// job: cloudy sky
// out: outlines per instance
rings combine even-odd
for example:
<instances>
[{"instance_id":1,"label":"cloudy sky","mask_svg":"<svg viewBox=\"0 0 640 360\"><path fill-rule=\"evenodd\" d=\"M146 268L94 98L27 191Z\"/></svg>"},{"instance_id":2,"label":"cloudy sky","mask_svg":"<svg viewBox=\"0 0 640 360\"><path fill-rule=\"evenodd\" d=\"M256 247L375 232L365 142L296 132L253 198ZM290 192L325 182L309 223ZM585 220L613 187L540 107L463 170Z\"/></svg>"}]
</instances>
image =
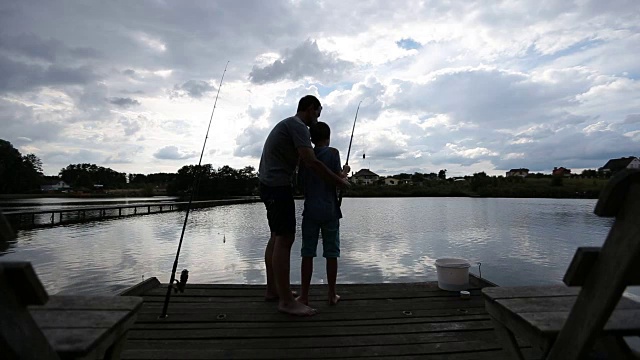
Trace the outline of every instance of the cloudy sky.
<instances>
[{"instance_id":1,"label":"cloudy sky","mask_svg":"<svg viewBox=\"0 0 640 360\"><path fill-rule=\"evenodd\" d=\"M239 1L24 1L3 1L0 7L0 138L9 141L24 154L33 153L42 159L46 175L53 175L68 164L89 162L125 173L176 172L181 166L197 163L223 70L229 60L202 163L239 168L249 165L257 168L264 140L275 123L295 113L298 98L309 93L319 97L324 107L321 119L332 127L332 145L341 151L344 163L356 109L362 100L349 161L353 169L368 168L382 175L447 170L447 176L468 175L481 171L499 175L512 168L526 167L533 171L548 172L556 165L577 169L601 167L610 158L640 154L640 2L636 0L520 1L303 1L299 0Z\"/></svg>"}]
</instances>

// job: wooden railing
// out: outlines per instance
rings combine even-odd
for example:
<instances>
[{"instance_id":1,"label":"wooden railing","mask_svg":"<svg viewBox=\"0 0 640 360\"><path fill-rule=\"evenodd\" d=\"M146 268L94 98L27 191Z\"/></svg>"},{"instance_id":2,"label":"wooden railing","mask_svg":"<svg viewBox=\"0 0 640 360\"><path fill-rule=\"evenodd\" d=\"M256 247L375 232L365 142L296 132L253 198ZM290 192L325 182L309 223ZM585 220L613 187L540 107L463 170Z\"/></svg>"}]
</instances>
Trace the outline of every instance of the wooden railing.
<instances>
[{"instance_id":1,"label":"wooden railing","mask_svg":"<svg viewBox=\"0 0 640 360\"><path fill-rule=\"evenodd\" d=\"M70 207L46 210L30 211L25 211L21 210L3 212L6 218L14 229L24 229L55 226L64 224L77 223L107 219L140 215L156 214L165 212L185 210L188 204L185 200L180 202L169 202L126 204L119 205L101 206ZM225 205L251 203L260 201L259 197L244 197L231 199L217 200L193 201L192 208L201 208Z\"/></svg>"}]
</instances>

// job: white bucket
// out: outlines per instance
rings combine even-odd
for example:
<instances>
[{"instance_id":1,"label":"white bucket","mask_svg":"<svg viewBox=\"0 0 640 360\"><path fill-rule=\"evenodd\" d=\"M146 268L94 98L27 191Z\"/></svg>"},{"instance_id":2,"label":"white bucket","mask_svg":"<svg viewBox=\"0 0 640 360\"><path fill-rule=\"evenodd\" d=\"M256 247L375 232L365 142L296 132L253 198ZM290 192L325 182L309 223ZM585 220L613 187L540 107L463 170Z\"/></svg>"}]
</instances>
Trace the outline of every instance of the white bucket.
<instances>
[{"instance_id":1,"label":"white bucket","mask_svg":"<svg viewBox=\"0 0 640 360\"><path fill-rule=\"evenodd\" d=\"M437 271L438 287L443 290L452 291L457 291L466 290L469 286L469 270L470 264L467 260L455 258L444 258L440 259L437 259L435 263Z\"/></svg>"}]
</instances>

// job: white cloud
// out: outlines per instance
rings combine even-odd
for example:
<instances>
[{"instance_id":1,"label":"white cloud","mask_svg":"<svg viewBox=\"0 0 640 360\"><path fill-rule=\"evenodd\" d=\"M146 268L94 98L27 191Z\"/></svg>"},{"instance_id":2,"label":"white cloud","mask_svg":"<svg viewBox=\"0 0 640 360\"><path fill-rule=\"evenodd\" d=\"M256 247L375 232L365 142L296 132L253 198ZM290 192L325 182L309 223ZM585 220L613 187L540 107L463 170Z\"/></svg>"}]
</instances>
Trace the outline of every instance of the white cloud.
<instances>
[{"instance_id":1,"label":"white cloud","mask_svg":"<svg viewBox=\"0 0 640 360\"><path fill-rule=\"evenodd\" d=\"M166 146L158 150L154 155L155 159L166 160L182 160L191 158L197 156L197 152L185 152L181 150L178 147L170 145L172 146Z\"/></svg>"},{"instance_id":2,"label":"white cloud","mask_svg":"<svg viewBox=\"0 0 640 360\"><path fill-rule=\"evenodd\" d=\"M264 140L275 123L294 114L299 97L315 93L325 106L321 119L332 127L332 143L345 158L356 108L362 100L349 163L356 170L364 166L383 174L414 171L430 172L445 168L451 176L483 171L500 174L509 168L526 167L534 171L547 171L556 166L594 169L613 157L637 155L640 130L640 62L636 61L640 38L637 22L640 5L636 0L559 2L513 1L445 3L410 0L398 2L372 1L354 5L343 1L293 2L289 0L185 3L147 1L118 4L104 2L87 7L65 0L55 4L20 2L9 12L0 12L0 136L24 151L32 151L42 159L45 173L53 174L72 162L93 162L123 172L174 172L198 154L212 109L214 95L225 64L229 63L214 115L204 160L218 166L257 167Z\"/></svg>"}]
</instances>

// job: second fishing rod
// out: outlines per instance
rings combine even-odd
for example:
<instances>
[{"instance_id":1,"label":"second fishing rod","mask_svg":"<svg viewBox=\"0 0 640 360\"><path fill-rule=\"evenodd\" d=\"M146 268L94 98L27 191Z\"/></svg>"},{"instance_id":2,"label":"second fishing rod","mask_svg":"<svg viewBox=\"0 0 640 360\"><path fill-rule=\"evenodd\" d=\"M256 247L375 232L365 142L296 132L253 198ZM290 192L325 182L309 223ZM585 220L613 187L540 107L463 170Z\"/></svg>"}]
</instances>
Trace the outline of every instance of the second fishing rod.
<instances>
[{"instance_id":1,"label":"second fishing rod","mask_svg":"<svg viewBox=\"0 0 640 360\"><path fill-rule=\"evenodd\" d=\"M180 281L176 281L175 277L182 245L190 211L197 185L199 182L202 171L201 164L213 118L225 73L226 72L229 61L227 61L220 82L214 103L205 137L198 165L194 170L194 177L190 191L190 196L188 205L175 258L173 265L172 271L166 294L162 312L159 318L163 319L168 317L168 307L172 289L178 291L183 291L188 278L188 271L185 269L181 272Z\"/></svg>"},{"instance_id":2,"label":"second fishing rod","mask_svg":"<svg viewBox=\"0 0 640 360\"><path fill-rule=\"evenodd\" d=\"M357 108L355 116L350 140L346 159L345 166L348 166L349 157L353 139L355 128L356 123L360 106L362 101L360 101ZM342 201L344 193L344 190L338 190L338 205L341 206Z\"/></svg>"}]
</instances>

